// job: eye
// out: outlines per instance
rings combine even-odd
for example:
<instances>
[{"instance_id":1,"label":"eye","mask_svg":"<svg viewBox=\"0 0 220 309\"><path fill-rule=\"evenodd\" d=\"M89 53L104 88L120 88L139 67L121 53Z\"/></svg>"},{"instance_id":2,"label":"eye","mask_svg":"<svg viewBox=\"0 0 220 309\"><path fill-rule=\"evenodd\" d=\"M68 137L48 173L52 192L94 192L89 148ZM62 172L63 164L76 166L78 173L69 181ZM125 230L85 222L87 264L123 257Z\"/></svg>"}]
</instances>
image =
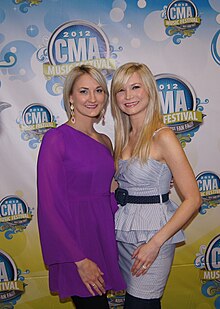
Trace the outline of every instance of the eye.
<instances>
[{"instance_id":1,"label":"eye","mask_svg":"<svg viewBox=\"0 0 220 309\"><path fill-rule=\"evenodd\" d=\"M119 93L125 91L124 89L120 89L117 93Z\"/></svg>"},{"instance_id":2,"label":"eye","mask_svg":"<svg viewBox=\"0 0 220 309\"><path fill-rule=\"evenodd\" d=\"M132 88L133 90L141 88L140 87L140 85L134 85Z\"/></svg>"},{"instance_id":3,"label":"eye","mask_svg":"<svg viewBox=\"0 0 220 309\"><path fill-rule=\"evenodd\" d=\"M105 91L101 88L97 88L99 89L96 89L97 93L103 93Z\"/></svg>"},{"instance_id":4,"label":"eye","mask_svg":"<svg viewBox=\"0 0 220 309\"><path fill-rule=\"evenodd\" d=\"M80 93L83 94L87 94L88 92L88 90L86 89L80 89Z\"/></svg>"}]
</instances>

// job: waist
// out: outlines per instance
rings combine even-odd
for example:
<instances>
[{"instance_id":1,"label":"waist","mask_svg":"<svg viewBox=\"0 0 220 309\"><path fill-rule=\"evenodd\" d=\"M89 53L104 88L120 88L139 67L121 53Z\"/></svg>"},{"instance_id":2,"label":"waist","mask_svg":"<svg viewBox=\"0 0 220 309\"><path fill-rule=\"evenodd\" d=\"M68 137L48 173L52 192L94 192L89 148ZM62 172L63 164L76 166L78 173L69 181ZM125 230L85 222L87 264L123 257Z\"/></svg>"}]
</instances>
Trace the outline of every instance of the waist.
<instances>
[{"instance_id":1,"label":"waist","mask_svg":"<svg viewBox=\"0 0 220 309\"><path fill-rule=\"evenodd\" d=\"M118 188L117 188L115 192L115 196L117 203L121 205L121 206L125 206L127 203L136 204L148 204L163 203L168 201L169 199L169 192L164 194L158 195L143 196L129 195L128 191L124 189Z\"/></svg>"}]
</instances>

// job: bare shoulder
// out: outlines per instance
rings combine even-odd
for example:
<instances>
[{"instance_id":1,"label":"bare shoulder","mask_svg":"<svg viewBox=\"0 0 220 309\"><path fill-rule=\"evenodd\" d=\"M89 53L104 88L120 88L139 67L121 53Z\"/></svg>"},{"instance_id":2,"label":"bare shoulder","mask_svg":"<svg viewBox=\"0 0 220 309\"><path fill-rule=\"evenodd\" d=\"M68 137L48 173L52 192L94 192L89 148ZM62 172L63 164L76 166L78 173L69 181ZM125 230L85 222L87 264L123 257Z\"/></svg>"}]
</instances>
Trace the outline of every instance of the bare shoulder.
<instances>
[{"instance_id":1,"label":"bare shoulder","mask_svg":"<svg viewBox=\"0 0 220 309\"><path fill-rule=\"evenodd\" d=\"M100 136L104 145L108 148L109 148L110 151L113 152L113 149L111 139L106 135L102 133L100 133Z\"/></svg>"},{"instance_id":2,"label":"bare shoulder","mask_svg":"<svg viewBox=\"0 0 220 309\"><path fill-rule=\"evenodd\" d=\"M172 154L182 153L183 151L182 147L176 135L173 130L167 127L163 127L163 129L158 130L154 136L154 144L156 148L162 157L162 158L167 160L167 157L172 157Z\"/></svg>"},{"instance_id":3,"label":"bare shoulder","mask_svg":"<svg viewBox=\"0 0 220 309\"><path fill-rule=\"evenodd\" d=\"M169 142L171 140L177 140L176 136L173 130L168 127L163 127L161 128L157 131L155 132L154 139L156 142L163 143Z\"/></svg>"}]
</instances>

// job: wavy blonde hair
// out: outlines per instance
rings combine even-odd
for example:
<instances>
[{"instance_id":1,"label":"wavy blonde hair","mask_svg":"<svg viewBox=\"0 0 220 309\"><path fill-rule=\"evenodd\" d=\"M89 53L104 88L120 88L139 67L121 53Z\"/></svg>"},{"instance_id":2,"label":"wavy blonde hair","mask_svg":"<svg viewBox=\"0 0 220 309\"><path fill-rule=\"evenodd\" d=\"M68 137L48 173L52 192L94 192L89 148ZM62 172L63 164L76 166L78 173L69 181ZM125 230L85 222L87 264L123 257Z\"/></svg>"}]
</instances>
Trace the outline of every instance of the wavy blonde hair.
<instances>
[{"instance_id":1,"label":"wavy blonde hair","mask_svg":"<svg viewBox=\"0 0 220 309\"><path fill-rule=\"evenodd\" d=\"M155 79L152 73L148 67L144 64L134 62L130 62L125 64L118 68L114 74L111 85L111 105L112 115L114 120L115 132L115 146L114 153L116 168L118 167L118 161L121 157L123 151L128 143L129 139L129 135L131 128L130 120L129 116L120 110L117 103L116 95L124 86L133 73L138 73L142 81L144 86L147 90L149 95L149 101L145 118L142 127L141 133L132 152L131 159L138 158L143 164L148 159L152 137L155 131L163 125L161 111L161 107L160 100Z\"/></svg>"},{"instance_id":2,"label":"wavy blonde hair","mask_svg":"<svg viewBox=\"0 0 220 309\"><path fill-rule=\"evenodd\" d=\"M86 74L90 75L93 79L97 81L97 82L102 88L105 93L106 98L105 99L105 109L108 101L109 95L107 84L105 78L101 72L96 68L90 65L82 65L80 66L74 67L68 74L66 78L64 83L63 94L64 105L68 118L72 117L71 116L70 103L69 99L73 89L73 87L77 79L84 74Z\"/></svg>"}]
</instances>

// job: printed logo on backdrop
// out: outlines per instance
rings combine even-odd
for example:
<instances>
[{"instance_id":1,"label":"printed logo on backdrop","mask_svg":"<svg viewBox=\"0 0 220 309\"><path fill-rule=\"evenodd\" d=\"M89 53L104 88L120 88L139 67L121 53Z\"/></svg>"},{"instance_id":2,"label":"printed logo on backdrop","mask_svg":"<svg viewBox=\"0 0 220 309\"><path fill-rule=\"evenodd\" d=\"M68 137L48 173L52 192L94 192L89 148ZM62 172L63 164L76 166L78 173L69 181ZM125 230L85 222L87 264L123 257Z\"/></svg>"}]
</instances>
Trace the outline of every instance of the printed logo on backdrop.
<instances>
[{"instance_id":1,"label":"printed logo on backdrop","mask_svg":"<svg viewBox=\"0 0 220 309\"><path fill-rule=\"evenodd\" d=\"M33 209L30 209L25 201L21 198L15 195L9 195L11 196L7 196L0 201L0 232L3 232L7 240L8 239L12 239L14 234L21 232L25 229L26 229L32 219L32 213Z\"/></svg>"},{"instance_id":2,"label":"printed logo on backdrop","mask_svg":"<svg viewBox=\"0 0 220 309\"><path fill-rule=\"evenodd\" d=\"M30 8L34 6L38 6L41 2L42 4L42 0L13 0L13 4L14 3L20 6L19 8L22 13L26 13L28 12L28 8Z\"/></svg>"},{"instance_id":3,"label":"printed logo on backdrop","mask_svg":"<svg viewBox=\"0 0 220 309\"><path fill-rule=\"evenodd\" d=\"M207 210L208 209L217 207L220 203L220 180L219 176L215 173L210 171L205 171L196 176L196 178L197 182L202 199L202 204L200 208L200 213L202 214L206 214Z\"/></svg>"},{"instance_id":4,"label":"printed logo on backdrop","mask_svg":"<svg viewBox=\"0 0 220 309\"><path fill-rule=\"evenodd\" d=\"M220 30L218 30L214 36L212 40L211 47L211 53L213 58L218 65L220 65Z\"/></svg>"},{"instance_id":5,"label":"printed logo on backdrop","mask_svg":"<svg viewBox=\"0 0 220 309\"><path fill-rule=\"evenodd\" d=\"M46 79L48 80L47 85L47 91L52 95L57 95L61 94L64 81L62 77L67 75L72 68L84 64L90 64L101 70L105 77L110 80L114 71L116 68L116 64L117 52L119 52L123 49L121 47L117 50L109 44L108 38L101 28L101 26L84 20L76 20L74 21L68 22L61 25L53 32L49 40L47 48L46 46L38 50L37 57L40 62L43 62L43 72Z\"/></svg>"},{"instance_id":6,"label":"printed logo on backdrop","mask_svg":"<svg viewBox=\"0 0 220 309\"><path fill-rule=\"evenodd\" d=\"M51 128L53 128L57 126L57 120L55 117L47 107L39 103L35 103L27 106L21 113L18 119L17 120L17 124L18 122L21 132L21 139L28 142L30 148L35 149L37 146L42 140L44 134Z\"/></svg>"},{"instance_id":7,"label":"printed logo on backdrop","mask_svg":"<svg viewBox=\"0 0 220 309\"><path fill-rule=\"evenodd\" d=\"M200 269L200 278L202 286L201 287L201 291L204 296L210 298L215 298L214 305L216 309L220 308L220 235L218 235L211 240L207 247L206 245L200 245L200 252L196 254L196 259L194 260L194 264L196 268Z\"/></svg>"},{"instance_id":8,"label":"printed logo on backdrop","mask_svg":"<svg viewBox=\"0 0 220 309\"><path fill-rule=\"evenodd\" d=\"M44 75L48 78L55 76L66 76L72 68L84 64L90 64L102 70L115 70L116 66L114 57L117 55L112 55L112 47L110 47L107 36L99 26L87 21L81 20L76 20L61 25L53 32L49 40L47 51L49 63L44 63L43 68Z\"/></svg>"},{"instance_id":9,"label":"printed logo on backdrop","mask_svg":"<svg viewBox=\"0 0 220 309\"><path fill-rule=\"evenodd\" d=\"M24 273L23 274L19 268L18 270L15 264L15 263L11 257L5 252L1 250L0 251L0 308L4 308L13 309L16 304L21 297L25 290L25 286L28 285L24 283L24 279L26 279L21 275L25 274L29 274L29 270L28 270Z\"/></svg>"},{"instance_id":10,"label":"printed logo on backdrop","mask_svg":"<svg viewBox=\"0 0 220 309\"><path fill-rule=\"evenodd\" d=\"M196 6L193 1L187 0L174 0L167 5L163 7L163 12L162 10L161 16L164 20L164 24L166 28L165 32L168 36L172 36L174 44L180 44L181 40L191 36L195 33L197 28L201 25L201 19L199 16L198 10Z\"/></svg>"},{"instance_id":11,"label":"printed logo on backdrop","mask_svg":"<svg viewBox=\"0 0 220 309\"><path fill-rule=\"evenodd\" d=\"M0 57L0 69L5 69L15 66L16 62L17 62L17 58L16 54L15 54L12 52L8 52L4 55L4 59L1 59Z\"/></svg>"},{"instance_id":12,"label":"printed logo on backdrop","mask_svg":"<svg viewBox=\"0 0 220 309\"><path fill-rule=\"evenodd\" d=\"M163 116L163 120L166 125L173 129L181 143L182 146L185 147L186 143L191 142L192 138L199 129L202 123L205 116L202 112L204 109L203 105L209 102L207 99L203 102L197 97L193 88L189 82L178 76L171 74L161 74L155 76L161 102L161 107Z\"/></svg>"}]
</instances>

